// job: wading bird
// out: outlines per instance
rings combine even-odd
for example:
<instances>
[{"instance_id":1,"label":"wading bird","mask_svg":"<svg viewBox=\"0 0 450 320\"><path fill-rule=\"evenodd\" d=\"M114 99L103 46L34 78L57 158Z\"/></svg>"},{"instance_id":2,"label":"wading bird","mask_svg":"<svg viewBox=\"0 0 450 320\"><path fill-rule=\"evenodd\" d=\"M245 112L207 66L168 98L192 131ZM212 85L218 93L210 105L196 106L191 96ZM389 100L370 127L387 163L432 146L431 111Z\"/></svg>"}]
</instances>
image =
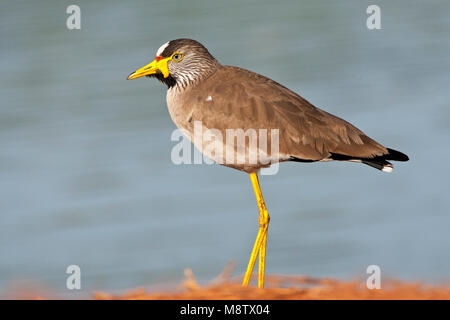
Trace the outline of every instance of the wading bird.
<instances>
[{"instance_id":1,"label":"wading bird","mask_svg":"<svg viewBox=\"0 0 450 320\"><path fill-rule=\"evenodd\" d=\"M200 120L206 128L213 128L224 136L228 128L239 128L246 130L254 128L278 129L279 135L277 152L268 156L272 163L288 161L303 162L330 161L349 161L362 163L386 172L391 172L394 168L388 160L407 161L408 157L401 152L385 147L369 137L353 125L316 107L294 92L266 77L238 67L221 65L201 43L190 39L176 39L163 44L157 51L155 60L149 64L130 74L127 79L134 79L144 76L156 78L168 87L166 98L169 112L176 126L198 146L194 140L193 123ZM259 253L258 287L264 287L265 259L268 227L270 218L261 191L257 174L260 169L271 164L259 160L255 162L227 163L220 163L248 173L254 189L259 210L259 230L253 248L243 281L244 286L248 286L256 260ZM248 146L241 148L233 146L236 152L249 152Z\"/></svg>"}]
</instances>

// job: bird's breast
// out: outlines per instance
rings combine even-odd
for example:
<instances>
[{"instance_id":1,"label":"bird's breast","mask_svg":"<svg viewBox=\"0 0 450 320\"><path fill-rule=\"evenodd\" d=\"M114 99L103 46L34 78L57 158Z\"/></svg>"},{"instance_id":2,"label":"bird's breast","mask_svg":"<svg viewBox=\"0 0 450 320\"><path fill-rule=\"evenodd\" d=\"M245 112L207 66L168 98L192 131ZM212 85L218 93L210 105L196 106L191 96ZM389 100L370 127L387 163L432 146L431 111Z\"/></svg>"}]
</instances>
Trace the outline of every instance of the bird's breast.
<instances>
[{"instance_id":1,"label":"bird's breast","mask_svg":"<svg viewBox=\"0 0 450 320\"><path fill-rule=\"evenodd\" d=\"M189 133L193 130L192 124L195 119L193 119L194 115L194 104L190 103L190 100L186 93L181 91L175 87L173 87L167 91L166 99L169 113L173 121L178 128L183 131Z\"/></svg>"}]
</instances>

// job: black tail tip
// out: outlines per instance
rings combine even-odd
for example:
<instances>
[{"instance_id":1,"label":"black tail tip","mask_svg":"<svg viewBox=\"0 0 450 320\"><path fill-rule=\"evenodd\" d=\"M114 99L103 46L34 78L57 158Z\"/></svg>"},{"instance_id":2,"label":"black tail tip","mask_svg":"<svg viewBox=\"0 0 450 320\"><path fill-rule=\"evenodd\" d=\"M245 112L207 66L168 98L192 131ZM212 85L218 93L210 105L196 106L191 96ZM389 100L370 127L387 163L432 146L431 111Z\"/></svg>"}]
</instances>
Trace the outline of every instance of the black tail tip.
<instances>
[{"instance_id":1,"label":"black tail tip","mask_svg":"<svg viewBox=\"0 0 450 320\"><path fill-rule=\"evenodd\" d=\"M386 158L387 160L402 161L408 161L409 159L409 157L405 154L396 150L388 148L387 149L389 153Z\"/></svg>"}]
</instances>

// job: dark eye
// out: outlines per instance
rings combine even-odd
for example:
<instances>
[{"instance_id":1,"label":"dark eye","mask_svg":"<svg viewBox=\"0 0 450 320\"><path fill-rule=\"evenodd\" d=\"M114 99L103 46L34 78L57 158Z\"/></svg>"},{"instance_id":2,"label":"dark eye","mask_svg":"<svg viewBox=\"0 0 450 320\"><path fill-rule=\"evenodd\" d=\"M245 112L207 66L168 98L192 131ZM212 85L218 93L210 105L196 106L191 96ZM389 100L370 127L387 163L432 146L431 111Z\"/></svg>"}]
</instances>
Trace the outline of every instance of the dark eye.
<instances>
[{"instance_id":1,"label":"dark eye","mask_svg":"<svg viewBox=\"0 0 450 320\"><path fill-rule=\"evenodd\" d=\"M172 58L173 60L177 61L181 60L182 56L181 54L177 53L173 55Z\"/></svg>"}]
</instances>

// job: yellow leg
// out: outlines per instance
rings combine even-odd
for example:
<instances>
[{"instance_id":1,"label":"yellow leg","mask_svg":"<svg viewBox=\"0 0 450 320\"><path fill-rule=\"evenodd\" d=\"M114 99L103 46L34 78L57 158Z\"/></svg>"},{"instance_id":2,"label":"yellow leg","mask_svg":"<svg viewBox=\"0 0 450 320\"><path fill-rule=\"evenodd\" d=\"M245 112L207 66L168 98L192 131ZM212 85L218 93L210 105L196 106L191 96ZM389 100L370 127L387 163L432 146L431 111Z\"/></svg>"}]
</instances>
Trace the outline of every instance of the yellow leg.
<instances>
[{"instance_id":1,"label":"yellow leg","mask_svg":"<svg viewBox=\"0 0 450 320\"><path fill-rule=\"evenodd\" d=\"M266 227L265 232L260 249L259 258L259 262L258 281L258 287L260 288L264 288L264 284L265 266L266 244L267 242L267 229Z\"/></svg>"},{"instance_id":2,"label":"yellow leg","mask_svg":"<svg viewBox=\"0 0 450 320\"><path fill-rule=\"evenodd\" d=\"M258 284L259 289L264 287L265 260L266 252L267 232L270 219L269 215L267 211L261 191L257 175L256 173L251 173L250 176L255 193L256 199L258 204L259 214L259 229L258 233L250 258L244 278L243 282L243 286L248 286L258 254L259 252L259 261Z\"/></svg>"},{"instance_id":3,"label":"yellow leg","mask_svg":"<svg viewBox=\"0 0 450 320\"><path fill-rule=\"evenodd\" d=\"M260 228L255 242L246 271L243 282L243 286L247 286L249 283L255 263L258 256L259 249L261 245L263 238L263 230Z\"/></svg>"}]
</instances>

